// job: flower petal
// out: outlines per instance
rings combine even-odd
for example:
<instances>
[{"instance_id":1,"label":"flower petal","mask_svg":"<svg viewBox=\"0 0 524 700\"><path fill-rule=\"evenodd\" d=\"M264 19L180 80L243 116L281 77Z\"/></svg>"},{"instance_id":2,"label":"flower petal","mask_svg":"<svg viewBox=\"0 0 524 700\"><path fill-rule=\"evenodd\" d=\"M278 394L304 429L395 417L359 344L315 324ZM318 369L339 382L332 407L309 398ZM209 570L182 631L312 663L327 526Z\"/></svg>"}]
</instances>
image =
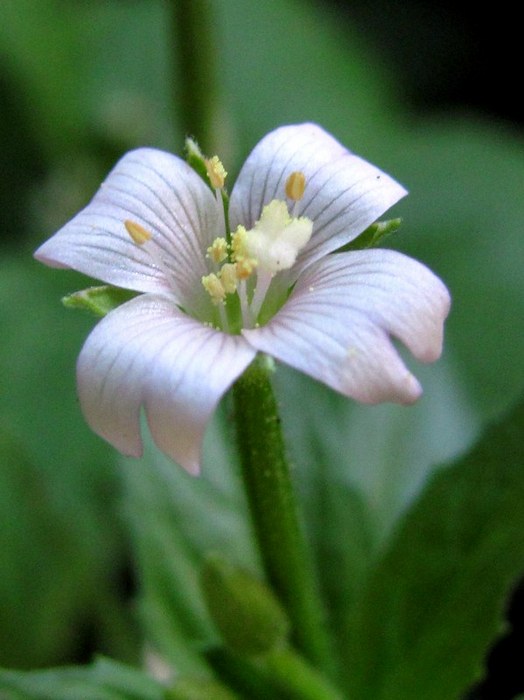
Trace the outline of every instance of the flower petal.
<instances>
[{"instance_id":1,"label":"flower petal","mask_svg":"<svg viewBox=\"0 0 524 700\"><path fill-rule=\"evenodd\" d=\"M139 456L143 453L140 429L140 408L144 406L152 436L158 447L193 474L198 473L201 444L206 424L222 395L250 363L256 353L242 337L224 334L196 321L177 309L171 301L159 295L146 294L135 298L113 311L96 326L86 341L78 360L78 387L81 406L91 428L125 454Z\"/></svg>"},{"instance_id":2,"label":"flower petal","mask_svg":"<svg viewBox=\"0 0 524 700\"><path fill-rule=\"evenodd\" d=\"M422 264L395 251L374 249L333 255L308 269L301 277L286 304L266 326L242 332L248 341L256 348L312 376L344 394L366 403L389 401L409 403L417 399L421 392L420 385L407 369L395 349L390 336L400 339L420 361L431 362L439 357L442 347L443 322L448 313L450 301L448 291L440 280Z\"/></svg>"},{"instance_id":3,"label":"flower petal","mask_svg":"<svg viewBox=\"0 0 524 700\"><path fill-rule=\"evenodd\" d=\"M314 123L280 127L263 138L251 153L244 165L232 192L229 211L232 231L239 223L250 229L259 218L263 207L274 199L285 200L285 183L292 171L301 171L306 177L306 187L303 199L299 202L298 213L311 219L314 225L312 238L302 251L293 269L294 280L304 267L354 239L406 194L405 189L382 171L347 150L329 134Z\"/></svg>"},{"instance_id":4,"label":"flower petal","mask_svg":"<svg viewBox=\"0 0 524 700\"><path fill-rule=\"evenodd\" d=\"M208 272L204 258L205 250L216 234L218 215L216 200L198 175L180 158L156 149L142 148L128 153L116 164L90 203L68 223L36 251L35 257L50 266L69 267L110 284L139 291L154 292L171 291L181 305L194 311L209 302L199 279ZM126 219L137 223L153 234L152 242L163 263L164 270L151 258L149 245L139 246L133 243L123 224Z\"/></svg>"}]
</instances>

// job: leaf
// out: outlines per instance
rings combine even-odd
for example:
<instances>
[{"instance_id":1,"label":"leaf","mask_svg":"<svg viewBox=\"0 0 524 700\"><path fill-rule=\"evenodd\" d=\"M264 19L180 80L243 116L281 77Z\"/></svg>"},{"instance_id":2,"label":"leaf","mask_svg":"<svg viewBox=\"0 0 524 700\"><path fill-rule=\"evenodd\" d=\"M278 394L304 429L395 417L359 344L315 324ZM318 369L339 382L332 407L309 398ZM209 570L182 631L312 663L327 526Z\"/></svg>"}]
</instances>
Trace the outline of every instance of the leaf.
<instances>
[{"instance_id":1,"label":"leaf","mask_svg":"<svg viewBox=\"0 0 524 700\"><path fill-rule=\"evenodd\" d=\"M480 418L482 422L493 419L518 398L524 386L524 339L519 321L524 316L524 278L522 274L524 255L524 240L522 233L524 202L521 196L521 182L524 175L524 152L517 145L511 135L495 124L463 119L450 119L439 123L422 122L403 136L388 143L384 166L389 168L410 188L411 194L397 207L403 218L402 232L394 238L395 246L420 259L441 275L450 289L453 301L446 331L448 355L456 369L459 389L466 392L472 415Z\"/></svg>"},{"instance_id":2,"label":"leaf","mask_svg":"<svg viewBox=\"0 0 524 700\"><path fill-rule=\"evenodd\" d=\"M372 56L361 37L346 26L343 33L335 20L325 9L294 1L268 0L262 3L237 0L224 0L216 5L216 21L222 36L220 74L224 88L224 114L231 119L223 128L224 151L219 154L228 170L234 157L243 159L258 139L278 125L303 121L315 121L334 133L344 126L352 135L346 145L363 149L384 129L388 131L398 112L388 74L381 63Z\"/></svg>"},{"instance_id":3,"label":"leaf","mask_svg":"<svg viewBox=\"0 0 524 700\"><path fill-rule=\"evenodd\" d=\"M374 700L445 700L456 697L478 679L487 648L502 630L502 616L507 595L524 568L524 402L518 405L502 422L490 428L470 452L451 466L444 467L434 474L421 494L399 523L389 545L372 569L350 620L348 658L350 697Z\"/></svg>"},{"instance_id":4,"label":"leaf","mask_svg":"<svg viewBox=\"0 0 524 700\"><path fill-rule=\"evenodd\" d=\"M0 289L0 322L4 335L0 351L0 369L5 380L0 395L3 433L0 437L3 477L0 481L0 517L4 555L1 559L0 635L12 641L2 646L0 664L23 667L54 664L71 657L89 634L90 642L123 658L134 658L136 638L115 584L125 563L122 529L116 513L119 485L112 451L87 429L76 401L74 362L92 321L82 314L67 314L58 302L74 278L78 285L78 275L38 268L33 260L3 256Z\"/></svg>"},{"instance_id":5,"label":"leaf","mask_svg":"<svg viewBox=\"0 0 524 700\"><path fill-rule=\"evenodd\" d=\"M98 658L91 666L81 667L71 667L27 672L0 670L0 691L2 700L70 700L123 700L163 700L165 691L161 685L143 672L108 659Z\"/></svg>"}]
</instances>

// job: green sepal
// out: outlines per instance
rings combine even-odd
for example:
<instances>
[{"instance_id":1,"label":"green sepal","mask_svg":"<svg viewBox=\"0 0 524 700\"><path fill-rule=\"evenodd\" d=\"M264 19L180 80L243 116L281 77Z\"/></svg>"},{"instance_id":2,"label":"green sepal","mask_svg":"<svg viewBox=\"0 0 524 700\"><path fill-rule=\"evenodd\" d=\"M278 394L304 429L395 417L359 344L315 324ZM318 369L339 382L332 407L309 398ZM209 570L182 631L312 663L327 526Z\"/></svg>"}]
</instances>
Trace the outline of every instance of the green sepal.
<instances>
[{"instance_id":1,"label":"green sepal","mask_svg":"<svg viewBox=\"0 0 524 700\"><path fill-rule=\"evenodd\" d=\"M239 696L224 685L215 680L191 678L180 678L172 688L168 689L165 693L164 700L202 700L204 697L207 700L237 700Z\"/></svg>"},{"instance_id":2,"label":"green sepal","mask_svg":"<svg viewBox=\"0 0 524 700\"><path fill-rule=\"evenodd\" d=\"M286 614L270 588L246 571L235 566L218 555L210 555L204 565L201 578L203 592L211 616L226 645L240 654L249 656L263 654L283 645L287 640L289 632L289 624Z\"/></svg>"},{"instance_id":3,"label":"green sepal","mask_svg":"<svg viewBox=\"0 0 524 700\"><path fill-rule=\"evenodd\" d=\"M208 186L212 189L207 173L207 168L205 162L205 158L197 142L192 137L186 137L184 150L185 154L185 159L188 164L202 179Z\"/></svg>"},{"instance_id":4,"label":"green sepal","mask_svg":"<svg viewBox=\"0 0 524 700\"><path fill-rule=\"evenodd\" d=\"M399 229L402 222L402 218L388 220L375 222L356 238L336 251L337 252L343 252L366 249L376 247L387 237Z\"/></svg>"},{"instance_id":5,"label":"green sepal","mask_svg":"<svg viewBox=\"0 0 524 700\"><path fill-rule=\"evenodd\" d=\"M86 310L100 317L107 315L108 313L122 304L137 296L138 292L128 290L108 285L96 286L72 293L62 298L62 303L68 308Z\"/></svg>"}]
</instances>

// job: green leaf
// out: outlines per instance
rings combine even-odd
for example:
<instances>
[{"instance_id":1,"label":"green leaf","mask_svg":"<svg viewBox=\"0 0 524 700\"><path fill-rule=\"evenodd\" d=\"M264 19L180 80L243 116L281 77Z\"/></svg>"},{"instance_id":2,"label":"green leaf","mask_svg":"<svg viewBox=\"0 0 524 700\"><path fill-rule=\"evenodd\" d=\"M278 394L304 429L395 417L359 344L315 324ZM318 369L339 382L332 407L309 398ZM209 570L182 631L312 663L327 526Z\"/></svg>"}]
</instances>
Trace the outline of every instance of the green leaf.
<instances>
[{"instance_id":1,"label":"green leaf","mask_svg":"<svg viewBox=\"0 0 524 700\"><path fill-rule=\"evenodd\" d=\"M78 284L78 275L69 272L49 270L39 266L28 256L25 261L17 257L3 257L0 287L0 324L5 335L0 350L0 371L6 380L0 398L3 433L0 437L3 478L0 482L0 517L4 556L0 557L0 636L12 642L0 646L0 664L26 667L56 664L77 652L79 641L87 632L98 649L126 659L133 659L137 653L135 632L115 585L125 562L122 528L117 513L119 479L115 469L114 453L88 429L80 412L75 389L75 360L93 321L83 314L67 314L58 301L73 281Z\"/></svg>"},{"instance_id":2,"label":"green leaf","mask_svg":"<svg viewBox=\"0 0 524 700\"><path fill-rule=\"evenodd\" d=\"M524 402L518 405L503 421L490 428L470 452L451 466L443 467L435 473L420 496L402 519L387 549L373 567L349 624L349 645L347 659L351 696L364 700L446 700L457 697L479 678L487 649L502 629L502 617L507 595L524 568Z\"/></svg>"},{"instance_id":3,"label":"green leaf","mask_svg":"<svg viewBox=\"0 0 524 700\"><path fill-rule=\"evenodd\" d=\"M456 373L456 390L465 392L470 405L469 414L483 422L493 419L516 400L524 387L524 337L519 320L524 316L524 278L522 274L524 201L521 196L520 184L524 175L524 153L511 136L499 126L466 119L456 119L438 123L422 122L403 136L388 142L383 163L412 191L397 207L403 219L402 233L394 238L395 246L425 262L441 276L449 287L452 297L452 307L446 330L446 347Z\"/></svg>"},{"instance_id":4,"label":"green leaf","mask_svg":"<svg viewBox=\"0 0 524 700\"><path fill-rule=\"evenodd\" d=\"M92 287L66 295L62 298L62 302L67 308L87 310L97 316L104 316L111 311L127 301L135 297L138 293L127 290L107 285Z\"/></svg>"},{"instance_id":5,"label":"green leaf","mask_svg":"<svg viewBox=\"0 0 524 700\"><path fill-rule=\"evenodd\" d=\"M227 151L232 151L232 156L246 155L258 139L278 125L303 121L316 121L335 134L344 128L352 133L347 145L365 150L366 144L372 143L384 129L388 132L398 113L394 100L394 92L384 65L368 51L362 37L345 26L343 31L326 9L314 8L311 4L279 0L245 3L240 0L226 0L216 4L217 25L223 38L220 56L224 89L225 115L235 115L223 128L224 149L219 154L228 170L232 165L232 159Z\"/></svg>"},{"instance_id":6,"label":"green leaf","mask_svg":"<svg viewBox=\"0 0 524 700\"><path fill-rule=\"evenodd\" d=\"M68 667L39 671L24 672L4 670L0 669L0 692L3 700L76 700L80 699L85 700L163 700L165 691L161 685L143 672L108 659L99 658L91 666L81 667Z\"/></svg>"},{"instance_id":7,"label":"green leaf","mask_svg":"<svg viewBox=\"0 0 524 700\"><path fill-rule=\"evenodd\" d=\"M169 38L165 10L159 3L141 3L133 7L117 2L86 4L44 0L35 5L31 0L5 0L0 6L0 46L7 55L25 93L31 96L30 115L50 158L74 152L101 137L121 149L150 142L167 144L170 131Z\"/></svg>"}]
</instances>

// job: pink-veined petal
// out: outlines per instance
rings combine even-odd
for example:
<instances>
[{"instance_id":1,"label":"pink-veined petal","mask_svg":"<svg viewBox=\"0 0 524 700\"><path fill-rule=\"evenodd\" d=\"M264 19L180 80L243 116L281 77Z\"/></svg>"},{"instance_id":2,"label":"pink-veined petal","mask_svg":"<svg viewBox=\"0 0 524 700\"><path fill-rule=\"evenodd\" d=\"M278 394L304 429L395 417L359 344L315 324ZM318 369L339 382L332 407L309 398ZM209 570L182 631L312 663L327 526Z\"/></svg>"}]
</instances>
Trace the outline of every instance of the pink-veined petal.
<instances>
[{"instance_id":1,"label":"pink-veined petal","mask_svg":"<svg viewBox=\"0 0 524 700\"><path fill-rule=\"evenodd\" d=\"M126 154L115 166L88 205L36 251L35 257L50 266L69 267L110 284L143 292L162 292L167 290L174 294L181 305L196 312L210 302L199 280L208 272L204 257L206 249L217 233L217 226L220 222L216 202L211 192L198 175L181 159L171 154L151 148L141 148ZM150 245L139 246L133 243L123 224L126 219L137 223L153 234L154 251L160 255L164 269L160 267L149 253Z\"/></svg>"},{"instance_id":2,"label":"pink-veined petal","mask_svg":"<svg viewBox=\"0 0 524 700\"><path fill-rule=\"evenodd\" d=\"M305 270L285 305L267 325L257 329L243 331L244 335L253 346L306 373L344 394L366 403L389 401L409 403L417 399L421 392L420 384L405 367L390 338L399 338L420 361L431 362L439 357L442 347L443 324L449 309L450 297L443 283L424 265L396 251L374 249L333 255Z\"/></svg>"},{"instance_id":3,"label":"pink-veined petal","mask_svg":"<svg viewBox=\"0 0 524 700\"><path fill-rule=\"evenodd\" d=\"M92 429L126 455L140 456L142 452L140 429L140 408L144 407L152 435L157 446L192 474L198 474L201 445L206 424L222 395L249 364L256 353L242 337L224 334L194 320L182 312L169 300L159 295L144 294L110 312L92 331L79 356L77 372L80 402L87 421Z\"/></svg>"},{"instance_id":4,"label":"pink-veined petal","mask_svg":"<svg viewBox=\"0 0 524 700\"><path fill-rule=\"evenodd\" d=\"M285 200L285 183L292 171L301 171L306 179L305 193L298 206L298 213L313 220L313 235L299 256L290 275L295 279L306 266L354 239L406 194L406 190L389 176L371 164L350 152L318 125L306 124L280 127L263 138L248 157L233 188L230 205L230 219L232 231L239 223L250 229L261 215L262 207L274 199Z\"/></svg>"}]
</instances>

